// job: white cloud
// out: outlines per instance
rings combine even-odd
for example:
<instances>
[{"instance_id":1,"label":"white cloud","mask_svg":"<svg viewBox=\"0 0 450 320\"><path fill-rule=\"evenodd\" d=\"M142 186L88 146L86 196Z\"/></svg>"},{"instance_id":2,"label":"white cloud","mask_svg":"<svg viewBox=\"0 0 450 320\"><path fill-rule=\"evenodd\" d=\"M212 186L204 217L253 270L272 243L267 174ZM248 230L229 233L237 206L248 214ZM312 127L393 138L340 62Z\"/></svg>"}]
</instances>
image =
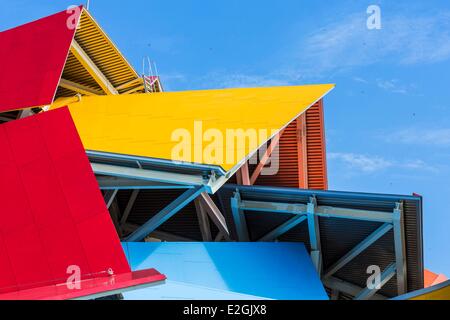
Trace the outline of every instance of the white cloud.
<instances>
[{"instance_id":1,"label":"white cloud","mask_svg":"<svg viewBox=\"0 0 450 320\"><path fill-rule=\"evenodd\" d=\"M435 172L435 173L439 171L438 168L435 167L427 164L427 163L422 160L411 160L401 164L401 168L402 167L406 169L413 169L422 170L426 171Z\"/></svg>"},{"instance_id":2,"label":"white cloud","mask_svg":"<svg viewBox=\"0 0 450 320\"><path fill-rule=\"evenodd\" d=\"M359 77L353 77L353 80L357 82L365 84L369 84L369 81L363 78Z\"/></svg>"},{"instance_id":3,"label":"white cloud","mask_svg":"<svg viewBox=\"0 0 450 320\"><path fill-rule=\"evenodd\" d=\"M273 74L263 75L248 74L242 73L218 72L215 72L208 74L201 79L201 83L205 84L209 87L220 88L232 88L253 87L257 87L280 86L290 85L291 83L289 79L282 76Z\"/></svg>"},{"instance_id":4,"label":"white cloud","mask_svg":"<svg viewBox=\"0 0 450 320\"><path fill-rule=\"evenodd\" d=\"M274 86L287 85L289 81L279 79L269 76L252 75L240 74L228 74L218 78L218 79L223 87L251 87L270 86Z\"/></svg>"},{"instance_id":5,"label":"white cloud","mask_svg":"<svg viewBox=\"0 0 450 320\"><path fill-rule=\"evenodd\" d=\"M299 73L306 75L314 74L319 76L323 73L329 73L338 70L374 64L381 61L405 65L423 63L432 63L446 60L450 58L450 11L424 16L405 16L399 15L390 17L383 15L383 28L379 30L368 30L366 26L366 15L359 13L348 16L335 23L331 23L320 30L310 35L298 45Z\"/></svg>"},{"instance_id":6,"label":"white cloud","mask_svg":"<svg viewBox=\"0 0 450 320\"><path fill-rule=\"evenodd\" d=\"M408 128L390 134L383 137L384 140L391 143L399 143L415 145L424 145L433 146L450 147L450 128L425 129L419 128Z\"/></svg>"},{"instance_id":7,"label":"white cloud","mask_svg":"<svg viewBox=\"0 0 450 320\"><path fill-rule=\"evenodd\" d=\"M341 162L350 168L356 170L367 173L372 173L392 168L411 170L417 170L433 172L438 172L437 168L428 164L422 160L418 159L401 161L397 160L392 160L386 159L380 156L367 155L351 153L327 153L327 159Z\"/></svg>"},{"instance_id":8,"label":"white cloud","mask_svg":"<svg viewBox=\"0 0 450 320\"><path fill-rule=\"evenodd\" d=\"M404 94L410 94L417 95L417 86L414 84L406 84L402 83L399 79L388 79L390 80L380 79L380 78L373 82L365 79L361 77L352 77L353 81L366 85L374 85L380 89L393 93Z\"/></svg>"},{"instance_id":9,"label":"white cloud","mask_svg":"<svg viewBox=\"0 0 450 320\"><path fill-rule=\"evenodd\" d=\"M387 80L377 79L377 85L379 88L389 92L403 94L408 94L416 91L416 86L412 84L407 85L400 83L399 79L395 79Z\"/></svg>"},{"instance_id":10,"label":"white cloud","mask_svg":"<svg viewBox=\"0 0 450 320\"><path fill-rule=\"evenodd\" d=\"M328 153L327 155L328 159L333 160L338 160L343 162L352 168L360 170L364 172L369 172L367 173L383 170L392 166L393 164L389 161L381 157L375 156L369 156L360 154L348 153Z\"/></svg>"}]
</instances>

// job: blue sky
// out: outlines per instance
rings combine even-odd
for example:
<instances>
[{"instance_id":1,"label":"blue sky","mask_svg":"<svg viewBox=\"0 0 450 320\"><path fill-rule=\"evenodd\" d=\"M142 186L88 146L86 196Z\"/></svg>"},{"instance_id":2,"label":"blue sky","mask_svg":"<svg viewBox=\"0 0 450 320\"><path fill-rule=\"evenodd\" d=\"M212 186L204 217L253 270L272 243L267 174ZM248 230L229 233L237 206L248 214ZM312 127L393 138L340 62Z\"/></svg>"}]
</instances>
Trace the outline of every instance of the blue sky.
<instances>
[{"instance_id":1,"label":"blue sky","mask_svg":"<svg viewBox=\"0 0 450 320\"><path fill-rule=\"evenodd\" d=\"M408 1L342 0L338 1L288 0L275 1L261 0L235 0L161 1L137 0L121 1L91 0L91 12L135 67L141 72L143 56L148 56L156 62L166 90L178 90L254 86L289 85L312 83L336 83L336 89L326 98L325 105L328 161L330 189L341 190L410 194L415 192L424 196L424 242L426 266L436 272L450 274L450 209L447 205L450 194L450 52L450 4L448 0ZM0 26L2 30L64 9L74 1L26 0L0 1ZM381 6L382 30L370 30L366 29L367 7L372 4Z\"/></svg>"}]
</instances>

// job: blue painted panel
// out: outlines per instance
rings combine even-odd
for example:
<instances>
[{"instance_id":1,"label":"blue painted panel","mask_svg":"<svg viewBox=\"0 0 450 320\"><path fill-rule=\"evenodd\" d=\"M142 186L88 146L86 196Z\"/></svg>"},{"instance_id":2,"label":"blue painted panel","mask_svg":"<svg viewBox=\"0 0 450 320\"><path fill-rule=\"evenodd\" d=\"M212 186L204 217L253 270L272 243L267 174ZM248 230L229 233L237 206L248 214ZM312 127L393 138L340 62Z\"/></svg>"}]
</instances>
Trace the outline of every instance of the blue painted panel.
<instances>
[{"instance_id":1,"label":"blue painted panel","mask_svg":"<svg viewBox=\"0 0 450 320\"><path fill-rule=\"evenodd\" d=\"M236 293L272 299L301 300L323 300L328 298L303 243L235 243L204 243L200 242L192 243L185 243L163 242L161 243L124 243L123 246L132 269L136 270L154 267L167 276L170 283L175 282L192 285L194 287L200 287L218 290L229 293ZM155 291L159 288L151 288L153 294L147 289L139 290L145 299L147 291L149 300L155 297ZM198 299L203 299L203 295L199 295Z\"/></svg>"},{"instance_id":2,"label":"blue painted panel","mask_svg":"<svg viewBox=\"0 0 450 320\"><path fill-rule=\"evenodd\" d=\"M164 285L157 286L126 292L123 295L125 300L268 300L265 298L226 291L212 288L207 288L187 283L173 281L167 280Z\"/></svg>"}]
</instances>

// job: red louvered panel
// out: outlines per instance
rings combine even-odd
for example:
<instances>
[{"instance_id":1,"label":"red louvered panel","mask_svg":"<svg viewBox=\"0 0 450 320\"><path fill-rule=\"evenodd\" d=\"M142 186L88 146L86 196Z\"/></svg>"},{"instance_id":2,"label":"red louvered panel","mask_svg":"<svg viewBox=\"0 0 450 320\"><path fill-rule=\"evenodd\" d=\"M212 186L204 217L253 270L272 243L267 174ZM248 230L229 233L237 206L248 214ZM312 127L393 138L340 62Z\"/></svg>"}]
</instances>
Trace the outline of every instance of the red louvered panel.
<instances>
[{"instance_id":1,"label":"red louvered panel","mask_svg":"<svg viewBox=\"0 0 450 320\"><path fill-rule=\"evenodd\" d=\"M301 188L316 189L327 189L327 179L324 130L323 111L322 101L319 101L304 114L290 124L285 130L281 138L277 148L279 152L279 158L274 161L278 161L279 169L277 175L260 175L256 181L255 185L260 185ZM251 173L255 166L250 166Z\"/></svg>"}]
</instances>

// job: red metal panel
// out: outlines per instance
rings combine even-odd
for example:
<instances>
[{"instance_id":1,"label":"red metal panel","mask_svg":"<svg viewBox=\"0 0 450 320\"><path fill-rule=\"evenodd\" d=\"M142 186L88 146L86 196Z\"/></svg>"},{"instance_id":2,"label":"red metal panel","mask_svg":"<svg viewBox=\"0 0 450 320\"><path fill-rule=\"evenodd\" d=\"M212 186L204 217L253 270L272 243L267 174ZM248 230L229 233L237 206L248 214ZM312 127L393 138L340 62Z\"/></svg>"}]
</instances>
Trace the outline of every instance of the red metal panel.
<instances>
[{"instance_id":1,"label":"red metal panel","mask_svg":"<svg viewBox=\"0 0 450 320\"><path fill-rule=\"evenodd\" d=\"M67 286L52 285L9 293L1 294L0 292L0 300L61 300L92 297L100 293L112 293L126 289L139 288L139 286L148 285L148 283L154 283L164 281L166 277L154 269L143 270L116 275L99 277L86 280L80 283L81 288L76 290L69 289Z\"/></svg>"},{"instance_id":2,"label":"red metal panel","mask_svg":"<svg viewBox=\"0 0 450 320\"><path fill-rule=\"evenodd\" d=\"M2 156L0 162L0 192L2 199L0 207L0 293L11 293L3 298L18 296L16 290L33 290L27 293L19 293L20 297L52 298L46 295L56 290L59 298L66 297L83 296L91 292L107 291L118 287L107 285L101 290L101 284L111 268L116 276L116 280L124 282L119 287L126 284L137 285L129 266L83 147L67 107L0 125L0 144ZM72 265L79 266L82 279L102 278L100 282L92 280L76 293L64 290L61 294L54 285L63 284L68 278L67 268ZM148 281L154 281L155 273L148 274Z\"/></svg>"},{"instance_id":3,"label":"red metal panel","mask_svg":"<svg viewBox=\"0 0 450 320\"><path fill-rule=\"evenodd\" d=\"M52 103L69 51L76 29L68 26L76 26L79 18L79 12L69 11L64 11L41 19L0 33L0 112L50 104Z\"/></svg>"}]
</instances>

